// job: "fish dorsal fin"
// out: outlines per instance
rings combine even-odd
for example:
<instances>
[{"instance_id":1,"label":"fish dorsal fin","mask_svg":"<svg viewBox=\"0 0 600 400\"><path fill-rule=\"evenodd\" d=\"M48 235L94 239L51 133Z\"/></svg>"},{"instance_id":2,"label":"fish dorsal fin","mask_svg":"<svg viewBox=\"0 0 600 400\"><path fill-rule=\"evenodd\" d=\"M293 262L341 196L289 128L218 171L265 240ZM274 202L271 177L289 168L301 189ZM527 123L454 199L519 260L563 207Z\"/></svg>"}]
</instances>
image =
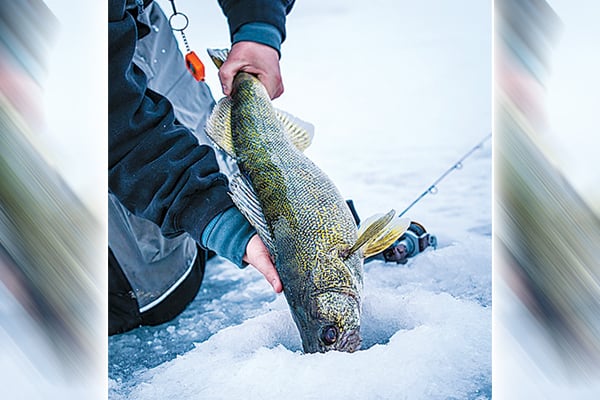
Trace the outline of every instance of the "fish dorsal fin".
<instances>
[{"instance_id":1,"label":"fish dorsal fin","mask_svg":"<svg viewBox=\"0 0 600 400\"><path fill-rule=\"evenodd\" d=\"M261 207L259 200L250 184L239 172L231 177L230 184L231 197L235 205L255 229L272 256L276 256L275 246Z\"/></svg>"},{"instance_id":2,"label":"fish dorsal fin","mask_svg":"<svg viewBox=\"0 0 600 400\"><path fill-rule=\"evenodd\" d=\"M314 136L314 125L299 118L283 110L275 109L276 115L282 124L288 137L298 150L303 151L310 146L311 143Z\"/></svg>"},{"instance_id":3,"label":"fish dorsal fin","mask_svg":"<svg viewBox=\"0 0 600 400\"><path fill-rule=\"evenodd\" d=\"M207 49L207 51L211 59L218 69L219 69L226 60L229 54L229 50L227 49Z\"/></svg>"},{"instance_id":4,"label":"fish dorsal fin","mask_svg":"<svg viewBox=\"0 0 600 400\"><path fill-rule=\"evenodd\" d=\"M368 218L362 223L358 231L358 238L356 242L348 251L348 256L363 248L363 257L366 258L384 250L392 244L404 233L410 224L410 220L406 219L394 219L395 211L393 210L384 215L380 214L375 215Z\"/></svg>"},{"instance_id":5,"label":"fish dorsal fin","mask_svg":"<svg viewBox=\"0 0 600 400\"><path fill-rule=\"evenodd\" d=\"M225 97L220 100L215 106L206 123L205 127L205 131L208 137L219 147L223 150L231 157L235 159L235 153L233 143L231 125L231 115L232 99Z\"/></svg>"}]
</instances>

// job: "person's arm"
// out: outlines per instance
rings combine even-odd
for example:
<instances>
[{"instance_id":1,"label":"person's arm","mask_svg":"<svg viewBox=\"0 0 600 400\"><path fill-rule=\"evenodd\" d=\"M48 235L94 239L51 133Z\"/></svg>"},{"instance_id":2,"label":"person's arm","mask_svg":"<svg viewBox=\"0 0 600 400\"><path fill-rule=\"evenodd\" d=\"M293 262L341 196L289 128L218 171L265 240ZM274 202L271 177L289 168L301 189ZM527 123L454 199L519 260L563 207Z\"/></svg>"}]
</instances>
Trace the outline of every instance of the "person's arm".
<instances>
[{"instance_id":1,"label":"person's arm","mask_svg":"<svg viewBox=\"0 0 600 400\"><path fill-rule=\"evenodd\" d=\"M280 96L284 90L279 64L281 42L285 40L286 34L285 25L286 17L293 7L294 0L219 0L220 5L228 20L232 44L228 60L218 69L224 95L231 95L232 82L237 72L242 71L255 75L265 86L271 98L274 99Z\"/></svg>"},{"instance_id":2,"label":"person's arm","mask_svg":"<svg viewBox=\"0 0 600 400\"><path fill-rule=\"evenodd\" d=\"M210 241L210 235L206 236L214 250L239 265L244 261L251 264L264 275L276 292L282 292L281 282L264 246L253 229L234 206L228 194L227 178L219 170L212 147L198 145L197 140L189 130L176 122L170 102L162 96L148 89L145 75L132 61L138 34L135 19L125 10L125 0L110 0L109 7L109 189L130 211L159 225L163 234L168 237L187 232L199 243L206 247L201 237L211 223L215 232L220 232L223 239Z\"/></svg>"},{"instance_id":3,"label":"person's arm","mask_svg":"<svg viewBox=\"0 0 600 400\"><path fill-rule=\"evenodd\" d=\"M280 44L285 40L286 34L285 24L287 15L292 9L295 0L219 0L219 4L227 18L229 26L232 43L236 42L235 36L240 33L240 29L245 25L249 24L260 23L274 27L279 32L280 40L276 43L271 43L261 40L260 42L274 47L279 51Z\"/></svg>"},{"instance_id":4,"label":"person's arm","mask_svg":"<svg viewBox=\"0 0 600 400\"><path fill-rule=\"evenodd\" d=\"M145 75L132 61L137 38L136 22L131 14L125 11L125 0L110 0L109 6L109 189L133 213L156 223L167 237L187 232L198 241L206 225L218 214L233 206L228 194L227 179L220 171L211 147L198 145L197 140L189 130L176 122L170 102L162 96L148 89Z\"/></svg>"}]
</instances>

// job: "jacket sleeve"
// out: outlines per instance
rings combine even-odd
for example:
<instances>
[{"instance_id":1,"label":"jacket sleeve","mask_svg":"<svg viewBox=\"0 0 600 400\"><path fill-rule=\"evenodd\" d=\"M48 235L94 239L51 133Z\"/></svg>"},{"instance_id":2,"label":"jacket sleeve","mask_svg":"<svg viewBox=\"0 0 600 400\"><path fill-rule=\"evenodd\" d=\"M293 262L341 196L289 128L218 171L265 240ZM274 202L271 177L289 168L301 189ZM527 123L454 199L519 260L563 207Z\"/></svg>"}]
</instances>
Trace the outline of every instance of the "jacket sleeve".
<instances>
[{"instance_id":1,"label":"jacket sleeve","mask_svg":"<svg viewBox=\"0 0 600 400\"><path fill-rule=\"evenodd\" d=\"M234 40L234 36L244 24L261 23L271 25L277 29L281 37L281 42L285 41L286 33L285 24L287 15L292 9L295 0L219 0L219 3L228 20L232 43Z\"/></svg>"},{"instance_id":2,"label":"jacket sleeve","mask_svg":"<svg viewBox=\"0 0 600 400\"><path fill-rule=\"evenodd\" d=\"M227 193L227 178L220 173L212 148L198 144L197 140L189 130L176 122L171 105L167 99L148 89L145 75L132 61L138 33L134 17L125 10L125 0L109 0L109 161L109 189L133 213L156 223L167 237L188 231L198 242L205 227L213 218L233 205Z\"/></svg>"}]
</instances>

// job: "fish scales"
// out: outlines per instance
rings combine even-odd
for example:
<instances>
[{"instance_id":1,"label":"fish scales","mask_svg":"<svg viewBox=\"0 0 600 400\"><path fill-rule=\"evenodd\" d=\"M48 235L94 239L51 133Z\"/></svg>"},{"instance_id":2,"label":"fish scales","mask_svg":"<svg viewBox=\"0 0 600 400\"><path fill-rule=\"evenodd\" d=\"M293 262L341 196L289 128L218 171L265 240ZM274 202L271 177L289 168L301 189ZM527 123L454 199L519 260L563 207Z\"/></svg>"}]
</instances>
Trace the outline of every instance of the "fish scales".
<instances>
[{"instance_id":1,"label":"fish scales","mask_svg":"<svg viewBox=\"0 0 600 400\"><path fill-rule=\"evenodd\" d=\"M323 172L294 146L287 137L280 122L277 118L265 90L255 77L240 72L236 78L234 99L231 112L232 136L238 165L242 173L249 178L261 204L263 213L276 247L276 266L284 284L284 292L291 307L303 307L311 301L305 297L326 293L332 289L348 294L359 301L362 282L362 268L350 268L343 263L331 263L326 261L343 249L351 246L357 241L357 227L343 198L335 186ZM329 299L331 307L336 308L337 299Z\"/></svg>"},{"instance_id":2,"label":"fish scales","mask_svg":"<svg viewBox=\"0 0 600 400\"><path fill-rule=\"evenodd\" d=\"M254 226L271 253L284 288L284 293L301 337L304 352L313 352L334 350L352 352L360 347L360 325L363 258L392 244L409 226L410 220L392 222L394 211L368 218L359 231L346 203L335 186L323 172L301 152L310 144L311 133L302 127L302 122L293 117L274 109L265 88L256 77L241 71L234 78L232 96L219 101L207 123L206 134L236 161L241 173L232 177L230 188L232 197L236 205ZM209 50L209 54L219 68L229 53L225 50Z\"/></svg>"},{"instance_id":3,"label":"fish scales","mask_svg":"<svg viewBox=\"0 0 600 400\"><path fill-rule=\"evenodd\" d=\"M232 109L232 135L240 169L250 180L261 203L262 209L276 244L278 257L283 257L288 252L299 261L301 268L308 277L312 263L303 261L314 257L319 253L332 251L335 247L351 246L356 240L356 226L344 200L335 186L321 170L309 159L296 149L286 136L266 94L255 78L245 74L239 74L236 80L240 79Z\"/></svg>"}]
</instances>

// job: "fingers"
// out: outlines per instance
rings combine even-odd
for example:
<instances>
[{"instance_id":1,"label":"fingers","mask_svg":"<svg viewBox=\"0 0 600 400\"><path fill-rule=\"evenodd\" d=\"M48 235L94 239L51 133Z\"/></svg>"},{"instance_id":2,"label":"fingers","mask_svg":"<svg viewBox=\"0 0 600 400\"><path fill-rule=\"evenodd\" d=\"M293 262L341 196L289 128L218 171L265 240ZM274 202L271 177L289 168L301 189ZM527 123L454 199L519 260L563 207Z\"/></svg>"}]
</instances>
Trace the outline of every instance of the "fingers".
<instances>
[{"instance_id":1,"label":"fingers","mask_svg":"<svg viewBox=\"0 0 600 400\"><path fill-rule=\"evenodd\" d=\"M223 64L219 70L218 75L221 82L222 90L224 95L230 97L232 93L232 89L233 79L236 73L241 69L241 65L237 65L232 61L228 61Z\"/></svg>"},{"instance_id":2,"label":"fingers","mask_svg":"<svg viewBox=\"0 0 600 400\"><path fill-rule=\"evenodd\" d=\"M267 89L268 93L272 100L277 98L281 96L283 94L284 90L283 82L282 82L280 78L278 81L275 81L271 83ZM264 81L263 84L265 84Z\"/></svg>"},{"instance_id":3,"label":"fingers","mask_svg":"<svg viewBox=\"0 0 600 400\"><path fill-rule=\"evenodd\" d=\"M283 287L278 274L268 255L264 255L266 256L262 257L254 263L250 265L252 265L260 272L273 288L276 293L282 293Z\"/></svg>"},{"instance_id":4,"label":"fingers","mask_svg":"<svg viewBox=\"0 0 600 400\"><path fill-rule=\"evenodd\" d=\"M281 293L283 290L283 286L276 269L271 259L269 252L258 235L254 235L250 240L247 246L245 255L243 259L259 271L273 288L276 293Z\"/></svg>"},{"instance_id":5,"label":"fingers","mask_svg":"<svg viewBox=\"0 0 600 400\"><path fill-rule=\"evenodd\" d=\"M228 57L219 70L219 77L223 92L227 97L232 95L233 80L236 74L241 71L255 75L265 87L271 99L281 96L284 90L279 63L279 55L277 51L269 46L253 42L238 42L233 45Z\"/></svg>"}]
</instances>

